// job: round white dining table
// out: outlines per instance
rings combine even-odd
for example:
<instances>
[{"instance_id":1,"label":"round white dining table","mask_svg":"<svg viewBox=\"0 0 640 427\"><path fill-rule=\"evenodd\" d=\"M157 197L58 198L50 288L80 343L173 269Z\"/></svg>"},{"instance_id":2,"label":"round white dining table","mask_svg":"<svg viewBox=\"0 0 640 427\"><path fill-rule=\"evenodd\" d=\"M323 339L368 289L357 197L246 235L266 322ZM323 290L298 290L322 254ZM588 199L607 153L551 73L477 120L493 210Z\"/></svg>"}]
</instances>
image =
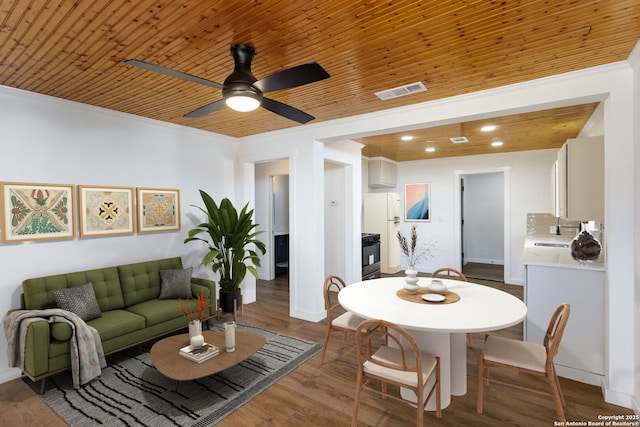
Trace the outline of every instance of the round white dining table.
<instances>
[{"instance_id":1,"label":"round white dining table","mask_svg":"<svg viewBox=\"0 0 640 427\"><path fill-rule=\"evenodd\" d=\"M450 403L451 395L465 395L467 388L467 380L466 333L494 331L512 326L524 320L527 313L526 305L519 299L507 293L494 288L470 282L442 279L448 290L459 295L460 300L449 303L433 303L408 301L399 297L396 292L403 288L404 277L390 277L363 281L350 284L338 293L339 304L347 310L365 319L381 319L397 324L408 330L423 353L440 356L442 408L446 408ZM432 278L420 277L418 283L420 287L427 287ZM408 390L402 389L403 397L415 400L415 396ZM434 402L430 401L427 410L435 410Z\"/></svg>"}]
</instances>

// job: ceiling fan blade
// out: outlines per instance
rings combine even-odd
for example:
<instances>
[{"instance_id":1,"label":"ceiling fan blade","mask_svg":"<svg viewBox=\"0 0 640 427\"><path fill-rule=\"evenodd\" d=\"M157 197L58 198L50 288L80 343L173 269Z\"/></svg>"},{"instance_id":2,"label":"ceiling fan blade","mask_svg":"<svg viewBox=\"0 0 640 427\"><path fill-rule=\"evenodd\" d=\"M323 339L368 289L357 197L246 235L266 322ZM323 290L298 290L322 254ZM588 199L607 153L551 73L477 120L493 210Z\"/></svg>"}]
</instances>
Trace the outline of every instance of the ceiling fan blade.
<instances>
[{"instance_id":1,"label":"ceiling fan blade","mask_svg":"<svg viewBox=\"0 0 640 427\"><path fill-rule=\"evenodd\" d=\"M316 118L300 110L283 103L265 97L262 101L261 106L268 110L280 115L284 117L302 124L304 124Z\"/></svg>"},{"instance_id":2,"label":"ceiling fan blade","mask_svg":"<svg viewBox=\"0 0 640 427\"><path fill-rule=\"evenodd\" d=\"M201 117L210 113L217 111L226 105L224 99L219 100L201 107L183 116L186 118L196 118Z\"/></svg>"},{"instance_id":3,"label":"ceiling fan blade","mask_svg":"<svg viewBox=\"0 0 640 427\"><path fill-rule=\"evenodd\" d=\"M256 81L253 85L259 89L264 93L291 88L319 81L331 77L317 62L312 62L287 69L277 72L271 75Z\"/></svg>"},{"instance_id":4,"label":"ceiling fan blade","mask_svg":"<svg viewBox=\"0 0 640 427\"><path fill-rule=\"evenodd\" d=\"M192 82L209 86L219 89L223 89L225 87L218 83L202 78L161 66L134 59L124 61L126 64L142 68L151 71Z\"/></svg>"}]
</instances>

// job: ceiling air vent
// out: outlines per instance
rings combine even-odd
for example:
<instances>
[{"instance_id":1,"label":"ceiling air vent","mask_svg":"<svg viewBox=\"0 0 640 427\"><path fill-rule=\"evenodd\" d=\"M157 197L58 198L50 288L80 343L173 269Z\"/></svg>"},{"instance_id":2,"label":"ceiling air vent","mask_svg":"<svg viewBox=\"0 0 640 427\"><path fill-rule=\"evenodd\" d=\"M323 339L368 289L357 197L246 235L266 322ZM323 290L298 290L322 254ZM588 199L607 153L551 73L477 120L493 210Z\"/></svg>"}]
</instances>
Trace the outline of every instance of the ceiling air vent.
<instances>
[{"instance_id":1,"label":"ceiling air vent","mask_svg":"<svg viewBox=\"0 0 640 427\"><path fill-rule=\"evenodd\" d=\"M469 142L467 138L463 136L459 136L461 137L455 137L449 138L452 143L465 143Z\"/></svg>"},{"instance_id":2,"label":"ceiling air vent","mask_svg":"<svg viewBox=\"0 0 640 427\"><path fill-rule=\"evenodd\" d=\"M383 91L377 92L376 91L375 95L382 100L386 100L403 96L426 91L427 89L422 82L413 83L399 87Z\"/></svg>"}]
</instances>

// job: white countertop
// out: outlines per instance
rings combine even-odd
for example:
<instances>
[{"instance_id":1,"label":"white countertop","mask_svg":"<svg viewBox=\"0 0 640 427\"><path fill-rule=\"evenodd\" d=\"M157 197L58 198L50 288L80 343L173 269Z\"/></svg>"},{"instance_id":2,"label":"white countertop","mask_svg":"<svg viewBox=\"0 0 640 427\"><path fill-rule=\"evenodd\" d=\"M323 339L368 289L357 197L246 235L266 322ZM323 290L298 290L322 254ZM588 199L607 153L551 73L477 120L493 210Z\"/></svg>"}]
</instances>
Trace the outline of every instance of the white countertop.
<instances>
[{"instance_id":1,"label":"white countertop","mask_svg":"<svg viewBox=\"0 0 640 427\"><path fill-rule=\"evenodd\" d=\"M587 262L580 262L573 259L570 248L547 247L534 245L535 242L560 243L565 243L570 245L572 238L568 238L564 236L545 236L543 237L537 236L526 237L524 248L523 257L523 263L527 265L577 269L603 271L605 270L605 262L604 249L597 261Z\"/></svg>"}]
</instances>

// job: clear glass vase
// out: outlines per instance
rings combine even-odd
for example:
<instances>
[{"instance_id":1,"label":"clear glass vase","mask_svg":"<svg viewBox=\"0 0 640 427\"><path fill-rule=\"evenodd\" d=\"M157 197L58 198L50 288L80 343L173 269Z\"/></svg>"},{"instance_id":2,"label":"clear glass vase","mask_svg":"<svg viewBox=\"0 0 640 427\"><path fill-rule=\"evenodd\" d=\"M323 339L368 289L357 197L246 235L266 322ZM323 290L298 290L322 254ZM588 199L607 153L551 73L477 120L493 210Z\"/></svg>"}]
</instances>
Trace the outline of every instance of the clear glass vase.
<instances>
[{"instance_id":1,"label":"clear glass vase","mask_svg":"<svg viewBox=\"0 0 640 427\"><path fill-rule=\"evenodd\" d=\"M602 248L600 242L588 231L588 221L582 221L581 226L581 230L571 243L571 254L574 259L580 262L590 262L595 261L599 258Z\"/></svg>"}]
</instances>

